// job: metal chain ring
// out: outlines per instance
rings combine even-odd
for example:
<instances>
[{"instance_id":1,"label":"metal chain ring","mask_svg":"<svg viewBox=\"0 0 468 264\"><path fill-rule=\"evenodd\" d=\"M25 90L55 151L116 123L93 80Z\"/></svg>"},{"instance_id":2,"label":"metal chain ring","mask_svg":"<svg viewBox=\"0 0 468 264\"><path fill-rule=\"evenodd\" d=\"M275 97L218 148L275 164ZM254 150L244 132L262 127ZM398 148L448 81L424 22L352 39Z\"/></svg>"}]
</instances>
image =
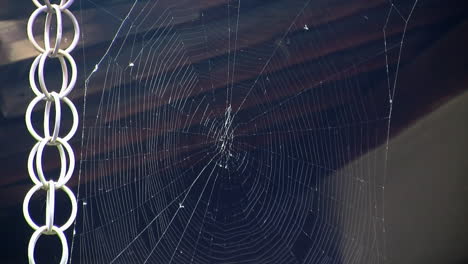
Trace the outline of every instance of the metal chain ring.
<instances>
[{"instance_id":1,"label":"metal chain ring","mask_svg":"<svg viewBox=\"0 0 468 264\"><path fill-rule=\"evenodd\" d=\"M57 22L56 20L57 25L63 24L62 23L62 17L60 8L56 5L51 5L52 10L54 11L53 13L49 12L46 15L45 25L44 32L44 38L45 50L49 50L50 48L50 34L51 20L52 14L54 14L55 12ZM57 55L62 38L62 27L57 27L56 32L56 39L54 48L51 56L55 57Z\"/></svg>"},{"instance_id":2,"label":"metal chain ring","mask_svg":"<svg viewBox=\"0 0 468 264\"><path fill-rule=\"evenodd\" d=\"M49 135L50 135L50 131L45 132L44 137L40 136L36 131L33 126L31 119L32 113L35 106L41 101L46 100L46 96L43 94L32 100L26 110L25 117L26 126L29 132L37 141L41 141ZM78 126L78 113L74 105L71 100L66 97L61 99L70 109L72 113L72 118L73 122L70 130L63 139L63 141L69 141L73 137L77 130ZM44 126L44 130L45 129L49 128ZM57 119L57 112L56 117ZM46 104L47 107L47 101Z\"/></svg>"},{"instance_id":3,"label":"metal chain ring","mask_svg":"<svg viewBox=\"0 0 468 264\"><path fill-rule=\"evenodd\" d=\"M27 26L27 32L28 38L35 48L37 50L41 53L45 53L46 49L45 47L41 47L36 40L33 33L33 26L38 16L42 13L48 13L48 7L46 5L38 7L32 14L28 21ZM64 50L69 53L76 47L77 43L78 45L80 31L78 22L75 16L67 9L60 7L51 9L58 13L58 9L59 10L67 15L71 21L73 25L74 34L73 40L69 47ZM59 19L58 16L62 16L58 14L57 19L57 23ZM58 5L52 5L53 7ZM50 33L50 30L46 31ZM58 43L59 46L62 43ZM68 3L73 1L69 1ZM50 22L49 25L50 27ZM58 33L58 28L57 31Z\"/></svg>"},{"instance_id":4,"label":"metal chain ring","mask_svg":"<svg viewBox=\"0 0 468 264\"><path fill-rule=\"evenodd\" d=\"M37 242L37 241L42 234L46 234L47 226L42 226L42 227L36 230L31 237L28 247L28 254L29 264L35 264L34 256L35 246ZM65 236L62 230L61 232L57 227L53 226L52 230L60 239L62 246L62 256L60 262L60 264L66 264L68 257L69 252L68 249L68 244Z\"/></svg>"},{"instance_id":5,"label":"metal chain ring","mask_svg":"<svg viewBox=\"0 0 468 264\"><path fill-rule=\"evenodd\" d=\"M76 63L71 55L65 50L58 50L58 58L61 65L62 73L62 85L60 90L59 95L62 98L67 96L75 86L77 78L77 68ZM52 99L46 86L44 78L44 74L45 62L49 55L53 53L53 49L49 49L48 51L41 54L36 57L31 66L29 74L29 80L31 88L36 95L40 96L44 93L48 99ZM67 65L65 59L67 59L71 67L72 75L69 84L68 81L68 70ZM38 68L38 73L37 73L41 90L38 89L35 80L35 73Z\"/></svg>"},{"instance_id":6,"label":"metal chain ring","mask_svg":"<svg viewBox=\"0 0 468 264\"><path fill-rule=\"evenodd\" d=\"M74 0L60 0L60 4L52 4L50 0L44 0L44 5L38 0L31 0L37 7L28 21L27 28L28 37L33 46L41 53L33 61L29 74L30 87L36 96L27 107L25 116L26 126L31 135L37 140L28 157L28 173L34 185L26 194L23 204L23 212L26 222L36 231L32 234L28 247L28 258L30 264L35 264L34 256L35 246L40 235L57 235L62 243L62 255L59 264L65 264L68 259L69 252L67 240L64 233L75 221L77 213L77 200L70 188L66 186L74 171L75 163L75 158L73 150L68 142L78 129L78 114L75 106L67 97L74 88L77 80L77 66L70 53L77 45L79 38L79 26L75 17L68 9ZM43 150L47 146L55 146L59 152L60 160L60 171L58 180L46 179L42 163ZM46 217L44 226L37 225L32 219L29 212L29 204L33 194L42 189L46 191ZM49 92L45 83L44 71L45 63L48 58L59 60L62 72L62 83L60 88ZM71 201L71 213L66 223L61 226L54 225L56 190L63 190ZM34 128L31 119L34 108L40 101L45 101L43 131L43 136L39 135ZM61 48L63 33L62 18L62 12L72 21L74 33L73 40L66 50ZM73 122L70 131L64 137L60 137L62 101L70 108ZM39 45L33 33L33 26L40 13L46 13L44 28L44 48ZM50 30L54 14L56 18L57 27L55 35L55 43L51 45ZM51 107L54 105L55 113L52 132L50 131ZM71 77L69 81L68 64L71 68ZM36 75L39 81L39 89L36 83Z\"/></svg>"},{"instance_id":7,"label":"metal chain ring","mask_svg":"<svg viewBox=\"0 0 468 264\"><path fill-rule=\"evenodd\" d=\"M68 187L64 185L58 189L54 182L54 192L59 189L63 190L67 195L70 199L72 208L70 216L66 223L60 227L54 226L59 230L63 232L69 228L73 223L76 217L77 211L77 205L76 198L72 191ZM31 189L29 190L25 197L23 204L23 211L25 218L26 222L35 230L39 230L41 227L35 223L29 214L29 204L32 197L35 193L44 187L43 185L36 185ZM54 212L46 212L46 227L53 226L53 218ZM47 199L50 199L54 197L49 198L51 189L50 187L47 191ZM43 232L47 235L51 235L52 233L47 229ZM52 201L46 201L47 204L52 203ZM49 181L48 186L51 186ZM54 199L53 203L55 203Z\"/></svg>"}]
</instances>

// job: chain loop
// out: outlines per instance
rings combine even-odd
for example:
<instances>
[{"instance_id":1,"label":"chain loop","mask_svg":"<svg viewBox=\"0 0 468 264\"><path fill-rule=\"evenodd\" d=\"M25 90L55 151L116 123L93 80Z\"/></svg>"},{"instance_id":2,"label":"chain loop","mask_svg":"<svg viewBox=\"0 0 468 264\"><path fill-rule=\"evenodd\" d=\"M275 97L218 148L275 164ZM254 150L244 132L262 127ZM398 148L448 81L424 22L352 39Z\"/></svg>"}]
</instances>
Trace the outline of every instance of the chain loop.
<instances>
[{"instance_id":1,"label":"chain loop","mask_svg":"<svg viewBox=\"0 0 468 264\"><path fill-rule=\"evenodd\" d=\"M60 55L58 58L60 62L62 70L62 86L58 95L62 98L68 95L74 87L76 83L77 77L77 68L76 63L73 58L67 51L59 50L58 55ZM45 94L48 99L51 100L51 97L45 83L44 74L45 62L49 55L53 53L53 49L49 49L43 53L40 57L38 67L38 73L39 83L43 94ZM66 58L69 62L71 66L72 72L70 83L69 82L67 86L68 78L68 70L65 62L63 58ZM31 68L31 71L35 72L36 68L34 62ZM33 78L33 84L32 89L37 91L37 87L35 84ZM34 76L34 72L32 75Z\"/></svg>"},{"instance_id":2,"label":"chain loop","mask_svg":"<svg viewBox=\"0 0 468 264\"><path fill-rule=\"evenodd\" d=\"M44 40L45 50L50 50L50 39L51 17L55 12L57 25L61 25L62 23L62 18L61 11L59 7L60 6L53 4L55 5L51 5L52 11L55 11L53 12L47 12L46 16L44 32ZM53 51L50 56L52 57L56 57L59 50L62 38L62 27L57 27L56 32L55 45ZM46 0L47 4L50 1Z\"/></svg>"},{"instance_id":3,"label":"chain loop","mask_svg":"<svg viewBox=\"0 0 468 264\"><path fill-rule=\"evenodd\" d=\"M53 233L52 228L54 225L55 202L55 182L51 180L48 183L47 197L46 200L46 224L47 228L46 230L48 235L52 235Z\"/></svg>"},{"instance_id":4,"label":"chain loop","mask_svg":"<svg viewBox=\"0 0 468 264\"><path fill-rule=\"evenodd\" d=\"M32 124L31 118L34 107L41 101L46 100L46 95L42 94L31 101L26 110L25 118L26 126L31 135L38 141L42 141L47 135L46 133L43 138L37 133ZM61 99L70 109L72 113L72 119L73 121L71 129L65 137L63 137L63 141L69 141L73 137L77 130L78 126L78 113L74 105L71 100L66 97ZM47 105L47 100L46 103Z\"/></svg>"},{"instance_id":5,"label":"chain loop","mask_svg":"<svg viewBox=\"0 0 468 264\"><path fill-rule=\"evenodd\" d=\"M42 54L39 54L32 63L29 74L29 80L31 88L36 96L42 96L43 94L37 87L35 80L35 77L38 66L40 61L42 57ZM67 67L65 59L62 57L58 57L59 61L61 65L62 73L62 85L60 91L65 90L68 85L68 67Z\"/></svg>"},{"instance_id":6,"label":"chain loop","mask_svg":"<svg viewBox=\"0 0 468 264\"><path fill-rule=\"evenodd\" d=\"M47 226L43 226L35 231L31 237L28 247L28 254L29 264L35 264L34 256L35 246L37 242L37 241L42 234L46 234ZM68 248L68 244L64 233L56 227L54 226L53 225L52 230L53 234L56 234L60 239L62 246L62 256L60 262L60 264L65 264L67 261L69 253Z\"/></svg>"},{"instance_id":7,"label":"chain loop","mask_svg":"<svg viewBox=\"0 0 468 264\"><path fill-rule=\"evenodd\" d=\"M36 185L29 190L25 197L23 204L23 212L25 219L28 224L32 229L37 230L42 228L34 222L29 213L29 204L32 197L36 192L42 189L46 190L48 193L50 190L50 182L48 182L47 186L43 185ZM52 230L54 226L62 232L68 229L72 225L77 213L77 203L76 198L72 191L65 185L60 186L62 187L57 187L57 184L53 184L55 191L61 189L59 190L63 190L70 200L71 202L71 211L70 216L66 223L59 227L52 224ZM54 212L46 212L46 223L45 227L48 227L47 223L50 223L51 219L47 220L48 217L53 217ZM44 234L50 235L51 233L49 232Z\"/></svg>"},{"instance_id":8,"label":"chain loop","mask_svg":"<svg viewBox=\"0 0 468 264\"><path fill-rule=\"evenodd\" d=\"M42 5L34 11L28 21L27 26L27 32L28 38L35 48L35 49L41 53L45 53L46 49L45 47L41 47L36 40L33 33L33 26L38 16L42 13L49 13L47 5ZM78 22L75 16L69 10L64 8L60 6L59 8L62 12L68 16L71 21L73 25L74 34L72 42L69 47L64 50L69 54L75 48L78 43L80 31ZM67 5L69 2L73 2L68 0ZM56 6L55 4L51 7Z\"/></svg>"},{"instance_id":9,"label":"chain loop","mask_svg":"<svg viewBox=\"0 0 468 264\"><path fill-rule=\"evenodd\" d=\"M46 104L44 114L44 134L46 138L50 137L49 125L50 119L50 110L52 103L53 102L54 102L55 108L55 117L54 128L51 140L50 139L51 143L55 143L58 136L60 127L61 119L61 111L60 100L57 93L52 91L51 96L54 100L52 101L46 101Z\"/></svg>"},{"instance_id":10,"label":"chain loop","mask_svg":"<svg viewBox=\"0 0 468 264\"><path fill-rule=\"evenodd\" d=\"M59 188L67 183L71 177L73 173L75 164L75 160L74 153L70 145L65 141L57 137L56 142L58 144L53 144L58 148L61 162L61 169L59 178L57 184L57 188ZM51 138L44 138L39 144L37 149L36 158L36 167L37 173L42 185L47 185L47 181L45 178L42 165L42 158L44 147L49 143ZM65 175L66 162L67 164L64 149L67 151L69 158L69 166L68 170Z\"/></svg>"},{"instance_id":11,"label":"chain loop","mask_svg":"<svg viewBox=\"0 0 468 264\"><path fill-rule=\"evenodd\" d=\"M41 172L39 178L36 174L34 170L34 160L37 154L39 147L44 140L47 145L48 139L44 139L43 141L37 142L31 151L28 158L28 172L31 179L36 185L41 185L41 187L47 186L48 185L43 173L42 164L42 157L39 162L36 159L36 168L39 172L39 168ZM61 179L65 178L66 168L66 157L64 153L64 148L60 145L55 146L58 148L59 153L61 162L61 166L60 170L59 179ZM41 154L39 155L42 155L42 151Z\"/></svg>"},{"instance_id":12,"label":"chain loop","mask_svg":"<svg viewBox=\"0 0 468 264\"><path fill-rule=\"evenodd\" d=\"M68 9L74 0L60 0L60 4L52 4L50 0L44 0L44 4L36 0L31 0L37 7L28 21L27 28L28 37L33 46L41 53L33 61L29 74L30 85L33 92L36 96L27 107L25 116L26 126L32 137L37 140L28 157L28 173L34 185L26 194L23 204L23 213L26 221L35 231L31 237L28 247L28 258L30 264L35 264L34 256L35 246L40 235L58 235L62 245L62 256L59 264L66 264L68 257L68 245L64 232L74 223L77 213L77 200L70 188L66 186L74 171L75 163L75 158L73 150L68 142L74 135L78 127L78 114L75 106L67 97L74 88L77 80L77 68L76 63L70 53L77 45L79 38L79 25L75 17ZM45 146L55 146L59 152L60 160L60 173L57 181L45 178L42 162L43 154ZM29 213L29 204L33 194L42 189L46 191L46 210L45 225L39 226L33 221ZM62 83L60 89L49 92L45 83L45 63L48 58L59 60L62 72ZM67 222L60 227L56 226L54 222L55 214L55 199L57 190L63 190L71 201L71 213ZM43 137L38 134L34 128L31 121L34 108L41 101L45 101L43 126L44 130ZM74 37L67 49L61 49L63 35L62 12L73 22ZM62 101L71 109L73 122L70 131L61 139L60 130L62 118ZM44 48L39 45L33 33L33 26L40 13L45 13L44 34ZM52 47L50 32L52 20L55 14L57 26L55 37L55 42ZM52 104L54 105L55 113L52 133L50 130ZM71 68L71 77L69 81L68 64ZM40 90L36 83L36 75L39 82Z\"/></svg>"}]
</instances>

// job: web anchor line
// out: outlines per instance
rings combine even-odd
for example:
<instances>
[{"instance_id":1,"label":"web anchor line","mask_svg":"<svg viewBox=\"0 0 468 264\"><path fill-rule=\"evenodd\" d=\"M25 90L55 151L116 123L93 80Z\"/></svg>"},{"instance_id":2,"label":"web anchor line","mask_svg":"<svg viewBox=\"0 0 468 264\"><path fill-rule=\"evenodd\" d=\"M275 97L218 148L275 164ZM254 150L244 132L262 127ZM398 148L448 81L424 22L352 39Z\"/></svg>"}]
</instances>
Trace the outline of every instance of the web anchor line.
<instances>
[{"instance_id":1,"label":"web anchor line","mask_svg":"<svg viewBox=\"0 0 468 264\"><path fill-rule=\"evenodd\" d=\"M74 171L75 165L75 158L73 150L68 142L76 133L78 126L78 113L72 101L67 97L74 88L77 80L77 68L75 60L70 54L77 45L79 38L79 25L77 19L68 9L75 0L60 0L60 4L53 4L48 0L44 0L44 5L38 0L31 0L37 8L30 16L27 26L27 35L34 48L40 53L32 63L29 74L29 80L31 88L36 97L32 100L27 108L25 116L26 125L29 132L37 142L33 147L28 158L28 174L35 185L27 192L23 204L23 212L26 222L35 230L30 239L28 246L28 263L35 264L34 253L37 241L41 235L55 235L60 239L62 247L62 255L60 259L60 264L65 264L69 256L69 250L67 240L64 232L74 223L77 213L77 200L71 189L66 186ZM46 179L42 165L42 155L46 147L54 147L58 150L60 159L60 173L57 181ZM45 83L44 70L47 59L58 59L62 70L62 85L59 91L49 91ZM46 192L46 204L45 225L40 226L35 223L29 212L29 205L32 195L41 190ZM71 203L71 213L66 223L61 226L54 225L55 201L55 195L57 191L64 191ZM44 131L41 136L34 127L31 118L35 106L41 102L45 102L43 127ZM64 137L59 136L61 121L61 109L63 105L67 106L71 111L73 118L73 123L70 129ZM62 18L63 13L72 22L74 33L73 39L67 48L62 48L62 33L63 29ZM33 27L36 23L38 16L44 14L46 16L44 22L44 47L39 45L33 33ZM55 16L56 24L55 34L51 39L51 23ZM51 109L54 105L54 119L52 127L50 126L51 120ZM69 79L69 65L71 70L71 76ZM36 75L39 83L36 83Z\"/></svg>"}]
</instances>

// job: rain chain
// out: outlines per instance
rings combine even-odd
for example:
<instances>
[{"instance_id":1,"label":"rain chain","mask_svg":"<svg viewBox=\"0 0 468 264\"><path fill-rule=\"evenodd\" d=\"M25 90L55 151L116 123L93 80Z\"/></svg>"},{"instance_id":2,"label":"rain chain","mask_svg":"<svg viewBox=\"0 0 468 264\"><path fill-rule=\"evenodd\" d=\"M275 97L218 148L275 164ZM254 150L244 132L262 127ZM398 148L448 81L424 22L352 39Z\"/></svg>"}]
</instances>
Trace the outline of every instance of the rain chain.
<instances>
[{"instance_id":1,"label":"rain chain","mask_svg":"<svg viewBox=\"0 0 468 264\"><path fill-rule=\"evenodd\" d=\"M33 147L28 158L28 173L35 186L26 194L23 205L23 213L27 223L35 230L31 237L28 247L28 258L30 264L35 263L34 254L36 243L41 235L57 235L62 245L62 253L60 264L65 264L68 259L69 251L66 237L64 233L74 222L77 214L77 203L76 198L70 188L66 186L74 171L75 163L75 158L73 150L68 142L73 136L77 130L79 120L77 111L73 103L67 97L75 86L77 78L77 66L70 53L77 45L79 38L79 26L75 17L68 9L75 0L61 0L59 4L51 4L49 0L43 0L44 4L36 0L31 1L38 7L32 14L27 25L27 35L36 50L40 52L33 62L29 74L30 87L36 96L30 103L26 111L25 118L27 129L37 142ZM57 181L47 179L44 173L42 161L43 152L45 147L54 147L58 150L61 164L59 177ZM45 64L48 59L58 59L62 69L62 84L59 91L49 91L45 84L44 71ZM60 226L54 225L55 193L62 190L69 198L71 203L71 214L66 223ZM29 205L32 195L40 191L46 191L45 225L39 226L33 220L29 212ZM42 136L37 133L31 121L31 117L34 107L41 102L45 102L44 115L44 132ZM72 41L67 48L62 49L62 33L62 17L63 13L71 20L74 32ZM73 123L69 132L63 137L59 136L61 121L61 109L65 104L72 112ZM39 45L33 33L33 28L39 15L45 15L44 26L44 47ZM55 42L51 47L51 23L55 16L56 22ZM52 132L50 131L51 111L53 105L55 113ZM69 65L71 69L71 77L69 81ZM36 75L39 83L39 89L36 81Z\"/></svg>"}]
</instances>

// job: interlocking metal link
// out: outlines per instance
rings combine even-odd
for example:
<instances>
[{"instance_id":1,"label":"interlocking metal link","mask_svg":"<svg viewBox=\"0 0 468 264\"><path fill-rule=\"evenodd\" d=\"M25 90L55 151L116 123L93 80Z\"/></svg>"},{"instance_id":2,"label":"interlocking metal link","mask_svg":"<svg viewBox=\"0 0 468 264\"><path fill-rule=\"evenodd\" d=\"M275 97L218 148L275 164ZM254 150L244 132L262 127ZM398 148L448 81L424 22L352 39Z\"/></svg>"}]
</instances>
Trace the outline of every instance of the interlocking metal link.
<instances>
[{"instance_id":1,"label":"interlocking metal link","mask_svg":"<svg viewBox=\"0 0 468 264\"><path fill-rule=\"evenodd\" d=\"M35 58L31 66L29 76L30 86L36 97L32 100L27 108L25 116L26 126L32 137L38 141L33 147L28 158L28 173L34 185L26 194L23 204L23 213L26 221L35 231L31 237L28 247L28 258L30 264L35 264L34 253L37 241L41 235L57 235L62 244L62 255L59 264L65 264L68 259L69 249L64 232L74 223L77 213L77 200L70 188L66 186L74 171L75 165L75 158L73 150L68 142L76 133L78 126L78 114L75 106L67 97L74 88L77 80L77 66L70 53L76 46L79 40L79 25L77 19L68 9L75 0L60 0L60 4L54 4L49 0L44 0L44 4L38 0L32 0L37 9L32 13L27 25L27 34L31 43L40 54ZM58 150L60 159L60 173L57 181L47 178L44 172L42 161L43 152L46 147L54 147ZM49 90L45 82L44 71L47 59L58 59L62 69L62 86L57 89ZM40 226L33 220L29 212L29 206L32 196L41 190L46 192L46 215L44 225ZM64 191L71 203L71 213L66 223L59 227L54 223L56 191ZM41 102L45 104L44 114L43 132L41 136L33 126L31 119L34 108ZM61 108L65 105L71 110L73 122L70 130L62 138L60 133L61 121ZM73 39L67 48L62 47L63 28L62 24L63 14L72 22L74 33ZM33 28L39 15L45 15L44 26L44 47L40 46L33 33ZM56 23L55 36L51 36L51 26L54 16ZM51 127L51 115L54 115L53 124ZM71 70L71 75L69 79L69 66ZM53 105L54 112L50 113ZM35 82L37 77L39 85Z\"/></svg>"}]
</instances>

